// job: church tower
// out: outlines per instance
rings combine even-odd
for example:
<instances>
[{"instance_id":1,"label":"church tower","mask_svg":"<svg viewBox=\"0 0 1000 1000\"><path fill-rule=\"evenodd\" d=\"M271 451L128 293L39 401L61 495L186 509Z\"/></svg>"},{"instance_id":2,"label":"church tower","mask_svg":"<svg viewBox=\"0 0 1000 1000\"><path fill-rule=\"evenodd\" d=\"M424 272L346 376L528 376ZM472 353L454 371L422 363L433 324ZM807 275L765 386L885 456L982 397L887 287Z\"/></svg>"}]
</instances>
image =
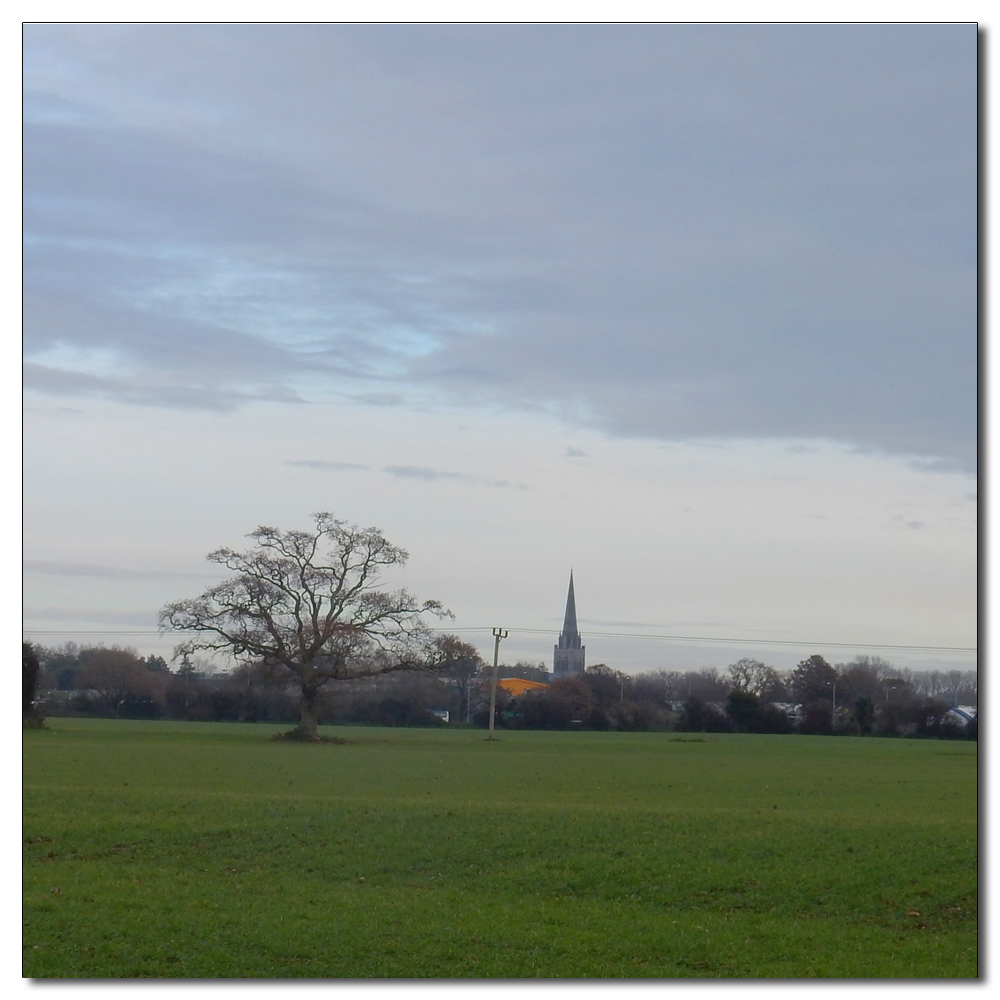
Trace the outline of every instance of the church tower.
<instances>
[{"instance_id":1,"label":"church tower","mask_svg":"<svg viewBox=\"0 0 1000 1000\"><path fill-rule=\"evenodd\" d=\"M585 647L581 645L581 638L577 628L577 623L573 576L571 570L563 629L557 644L554 648L553 679L585 673Z\"/></svg>"}]
</instances>

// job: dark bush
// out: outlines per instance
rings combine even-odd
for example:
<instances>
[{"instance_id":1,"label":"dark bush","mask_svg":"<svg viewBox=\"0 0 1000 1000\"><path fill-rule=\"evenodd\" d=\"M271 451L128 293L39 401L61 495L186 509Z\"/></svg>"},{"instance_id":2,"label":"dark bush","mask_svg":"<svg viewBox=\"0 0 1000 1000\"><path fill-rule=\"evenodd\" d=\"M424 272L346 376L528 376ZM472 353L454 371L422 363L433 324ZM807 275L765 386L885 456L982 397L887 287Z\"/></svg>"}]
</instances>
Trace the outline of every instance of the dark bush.
<instances>
[{"instance_id":1,"label":"dark bush","mask_svg":"<svg viewBox=\"0 0 1000 1000\"><path fill-rule=\"evenodd\" d=\"M627 700L621 707L619 713L619 728L628 731L654 731L666 728L668 716L666 710L651 700Z\"/></svg>"},{"instance_id":2,"label":"dark bush","mask_svg":"<svg viewBox=\"0 0 1000 1000\"><path fill-rule=\"evenodd\" d=\"M688 698L684 703L682 713L675 729L682 732L731 732L731 725L727 716L714 705L697 698Z\"/></svg>"},{"instance_id":3,"label":"dark bush","mask_svg":"<svg viewBox=\"0 0 1000 1000\"><path fill-rule=\"evenodd\" d=\"M765 734L784 734L793 733L794 726L786 713L773 704L761 704L756 715L754 732Z\"/></svg>"},{"instance_id":4,"label":"dark bush","mask_svg":"<svg viewBox=\"0 0 1000 1000\"><path fill-rule=\"evenodd\" d=\"M796 730L801 734L812 735L831 735L833 727L832 719L833 709L832 699L820 698L805 703L802 707Z\"/></svg>"},{"instance_id":5,"label":"dark bush","mask_svg":"<svg viewBox=\"0 0 1000 1000\"><path fill-rule=\"evenodd\" d=\"M756 732L755 724L761 701L752 693L738 689L730 692L725 709L726 714L729 718L733 731L740 733Z\"/></svg>"}]
</instances>

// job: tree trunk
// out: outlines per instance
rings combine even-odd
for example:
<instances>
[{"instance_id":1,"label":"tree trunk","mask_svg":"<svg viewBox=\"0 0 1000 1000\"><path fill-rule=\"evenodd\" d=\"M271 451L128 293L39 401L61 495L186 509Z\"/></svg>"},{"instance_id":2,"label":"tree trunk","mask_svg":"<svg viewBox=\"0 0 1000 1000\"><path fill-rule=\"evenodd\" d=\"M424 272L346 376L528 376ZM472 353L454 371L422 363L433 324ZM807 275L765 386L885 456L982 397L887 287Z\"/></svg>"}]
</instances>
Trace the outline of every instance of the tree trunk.
<instances>
[{"instance_id":1,"label":"tree trunk","mask_svg":"<svg viewBox=\"0 0 1000 1000\"><path fill-rule=\"evenodd\" d=\"M305 738L314 739L318 738L318 725L317 710L318 692L314 690L302 689L302 697L300 729L301 735Z\"/></svg>"}]
</instances>

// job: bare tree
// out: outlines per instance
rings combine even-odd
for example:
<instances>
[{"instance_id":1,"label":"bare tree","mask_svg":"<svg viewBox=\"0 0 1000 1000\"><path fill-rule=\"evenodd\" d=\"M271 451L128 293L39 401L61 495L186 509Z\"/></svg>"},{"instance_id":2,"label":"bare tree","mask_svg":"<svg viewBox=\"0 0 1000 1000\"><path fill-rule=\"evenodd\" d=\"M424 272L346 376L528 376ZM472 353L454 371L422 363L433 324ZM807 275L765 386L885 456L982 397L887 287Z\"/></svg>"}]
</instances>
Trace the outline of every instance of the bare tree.
<instances>
[{"instance_id":1,"label":"bare tree","mask_svg":"<svg viewBox=\"0 0 1000 1000\"><path fill-rule=\"evenodd\" d=\"M120 715L122 707L130 702L154 701L161 692L162 676L149 670L133 649L111 648L94 648L84 665L74 678L75 687L79 690L91 691L116 716Z\"/></svg>"},{"instance_id":2,"label":"bare tree","mask_svg":"<svg viewBox=\"0 0 1000 1000\"><path fill-rule=\"evenodd\" d=\"M196 598L172 602L160 612L160 629L197 632L175 649L178 657L199 650L226 652L242 663L262 662L295 684L301 695L301 722L296 734L306 739L317 739L318 709L322 693L329 683L405 670L443 670L458 658L477 655L475 649L452 636L437 636L421 615L451 616L437 600L420 602L406 590L380 590L382 568L406 565L408 552L389 543L378 528L362 529L325 513L314 514L315 530L303 531L260 527L249 535L256 545L244 553L222 548L206 557L237 574Z\"/></svg>"},{"instance_id":3,"label":"bare tree","mask_svg":"<svg viewBox=\"0 0 1000 1000\"><path fill-rule=\"evenodd\" d=\"M445 673L457 695L460 707L459 716L467 722L471 720L473 696L477 675L487 666L474 648L452 637L441 639L441 651L452 653Z\"/></svg>"},{"instance_id":4,"label":"bare tree","mask_svg":"<svg viewBox=\"0 0 1000 1000\"><path fill-rule=\"evenodd\" d=\"M914 675L915 685L919 691L932 697L946 700L949 705L977 704L977 678L976 671L961 671L957 670L943 671L936 670L928 673Z\"/></svg>"},{"instance_id":5,"label":"bare tree","mask_svg":"<svg viewBox=\"0 0 1000 1000\"><path fill-rule=\"evenodd\" d=\"M680 678L677 684L676 693L678 698L695 698L710 702L725 701L731 688L731 684L720 675L717 668L712 667L694 671L686 671Z\"/></svg>"},{"instance_id":6,"label":"bare tree","mask_svg":"<svg viewBox=\"0 0 1000 1000\"><path fill-rule=\"evenodd\" d=\"M679 700L677 692L684 690L682 686L683 675L675 671L662 670L637 674L629 678L632 699L640 702L644 701L653 703L661 707L667 706L672 700Z\"/></svg>"},{"instance_id":7,"label":"bare tree","mask_svg":"<svg viewBox=\"0 0 1000 1000\"><path fill-rule=\"evenodd\" d=\"M781 677L774 668L754 659L742 658L728 667L729 679L734 689L751 694L762 700L770 700L785 689Z\"/></svg>"}]
</instances>

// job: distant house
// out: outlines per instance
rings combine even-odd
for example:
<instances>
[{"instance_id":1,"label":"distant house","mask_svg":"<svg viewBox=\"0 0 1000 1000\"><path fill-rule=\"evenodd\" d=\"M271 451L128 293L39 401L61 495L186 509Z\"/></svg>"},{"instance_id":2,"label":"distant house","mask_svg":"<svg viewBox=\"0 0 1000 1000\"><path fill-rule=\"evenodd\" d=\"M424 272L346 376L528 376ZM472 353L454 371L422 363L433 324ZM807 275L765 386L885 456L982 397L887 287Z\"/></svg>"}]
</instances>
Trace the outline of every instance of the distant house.
<instances>
[{"instance_id":1,"label":"distant house","mask_svg":"<svg viewBox=\"0 0 1000 1000\"><path fill-rule=\"evenodd\" d=\"M978 708L975 706L952 706L946 714L945 718L964 724L978 719Z\"/></svg>"},{"instance_id":2,"label":"distant house","mask_svg":"<svg viewBox=\"0 0 1000 1000\"><path fill-rule=\"evenodd\" d=\"M530 690L548 688L547 684L528 680L520 678L513 677L509 678L498 679L497 684L511 695L515 697L519 696Z\"/></svg>"},{"instance_id":3,"label":"distant house","mask_svg":"<svg viewBox=\"0 0 1000 1000\"><path fill-rule=\"evenodd\" d=\"M450 713L448 710L438 709L431 709L429 713L442 721L446 723L450 721Z\"/></svg>"},{"instance_id":4,"label":"distant house","mask_svg":"<svg viewBox=\"0 0 1000 1000\"><path fill-rule=\"evenodd\" d=\"M799 721L801 714L801 705L797 703L780 702L782 703L774 702L774 707L785 713L791 722L795 723Z\"/></svg>"}]
</instances>

